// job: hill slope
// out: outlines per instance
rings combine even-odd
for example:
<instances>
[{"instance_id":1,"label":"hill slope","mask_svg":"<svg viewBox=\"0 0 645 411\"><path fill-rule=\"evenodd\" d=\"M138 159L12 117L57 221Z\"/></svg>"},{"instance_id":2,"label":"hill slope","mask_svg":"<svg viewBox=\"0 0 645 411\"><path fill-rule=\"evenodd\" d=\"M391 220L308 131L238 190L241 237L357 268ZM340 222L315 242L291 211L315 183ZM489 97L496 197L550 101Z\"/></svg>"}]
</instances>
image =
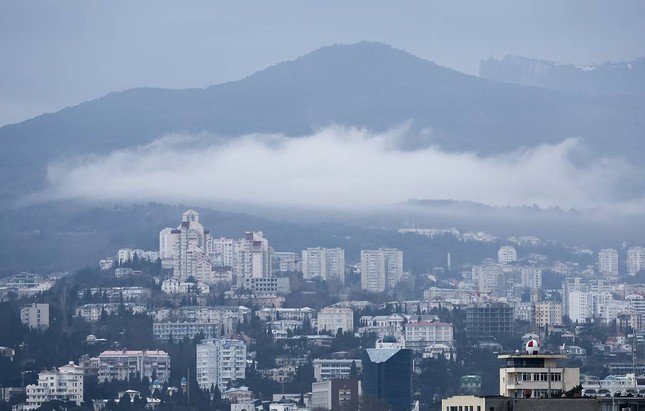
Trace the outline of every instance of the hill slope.
<instances>
[{"instance_id":1,"label":"hill slope","mask_svg":"<svg viewBox=\"0 0 645 411\"><path fill-rule=\"evenodd\" d=\"M449 150L470 150L482 153L499 153L519 147L559 141L569 137L583 137L595 152L605 154L624 154L641 163L645 143L639 138L645 131L645 100L641 97L588 96L562 93L487 80L462 74L379 43L326 46L296 60L275 65L242 80L201 89L171 90L143 88L119 92L51 114L46 114L24 122L0 128L0 202L10 200L21 194L43 187L47 163L57 159L90 153L101 153L145 143L171 132L211 133L226 136L255 132L277 132L295 136L309 133L313 128L334 123L364 127L378 131L410 121L415 129L433 128L434 141Z\"/></svg>"}]
</instances>

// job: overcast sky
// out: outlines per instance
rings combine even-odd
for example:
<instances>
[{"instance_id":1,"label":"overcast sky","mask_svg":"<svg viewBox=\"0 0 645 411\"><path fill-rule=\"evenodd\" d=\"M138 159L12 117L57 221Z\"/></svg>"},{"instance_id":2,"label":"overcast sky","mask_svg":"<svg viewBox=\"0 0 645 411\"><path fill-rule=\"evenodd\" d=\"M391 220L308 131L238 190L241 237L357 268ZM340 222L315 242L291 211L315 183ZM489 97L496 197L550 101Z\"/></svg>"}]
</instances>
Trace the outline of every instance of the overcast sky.
<instances>
[{"instance_id":1,"label":"overcast sky","mask_svg":"<svg viewBox=\"0 0 645 411\"><path fill-rule=\"evenodd\" d=\"M0 125L19 121L45 111L51 111L114 91L141 86L152 86L176 88L201 87L243 77L268 65L304 54L323 45L371 40L390 44L432 61L475 75L479 61L490 56L513 54L578 64L629 60L645 55L645 2L641 1L427 1L256 1L88 1L0 0Z\"/></svg>"}]
</instances>

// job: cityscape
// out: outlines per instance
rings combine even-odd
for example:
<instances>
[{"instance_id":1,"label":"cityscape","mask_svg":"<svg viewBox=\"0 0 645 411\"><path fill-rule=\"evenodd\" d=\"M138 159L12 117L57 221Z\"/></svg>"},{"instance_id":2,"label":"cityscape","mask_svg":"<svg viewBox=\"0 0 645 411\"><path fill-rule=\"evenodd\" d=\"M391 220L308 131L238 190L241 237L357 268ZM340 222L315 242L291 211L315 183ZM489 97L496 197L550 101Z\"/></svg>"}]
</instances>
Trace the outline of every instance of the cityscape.
<instances>
[{"instance_id":1,"label":"cityscape","mask_svg":"<svg viewBox=\"0 0 645 411\"><path fill-rule=\"evenodd\" d=\"M215 0L0 0L0 411L641 411L645 404L645 2L587 0L389 1Z\"/></svg>"}]
</instances>

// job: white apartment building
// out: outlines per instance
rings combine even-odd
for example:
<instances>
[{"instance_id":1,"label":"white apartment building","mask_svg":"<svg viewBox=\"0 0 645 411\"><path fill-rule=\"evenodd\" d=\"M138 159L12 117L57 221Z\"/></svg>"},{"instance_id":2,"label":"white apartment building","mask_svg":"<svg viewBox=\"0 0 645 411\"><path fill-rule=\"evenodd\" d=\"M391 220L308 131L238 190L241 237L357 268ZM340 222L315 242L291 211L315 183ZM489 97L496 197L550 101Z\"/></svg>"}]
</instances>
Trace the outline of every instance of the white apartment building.
<instances>
[{"instance_id":1,"label":"white apartment building","mask_svg":"<svg viewBox=\"0 0 645 411\"><path fill-rule=\"evenodd\" d=\"M221 389L226 389L228 384L232 381L245 378L246 360L246 346L242 341L231 339L221 338L223 339L207 339L198 344L196 348L196 373L198 385L202 390L209 389L217 385Z\"/></svg>"},{"instance_id":2,"label":"white apartment building","mask_svg":"<svg viewBox=\"0 0 645 411\"><path fill-rule=\"evenodd\" d=\"M168 382L170 375L170 357L165 351L157 350L142 350L138 351L118 350L112 351L105 351L100 354L98 358L98 381L102 382L114 380L127 380L133 375L139 375L141 378L146 377L151 378L155 373L157 380L162 383Z\"/></svg>"},{"instance_id":3,"label":"white apartment building","mask_svg":"<svg viewBox=\"0 0 645 411\"><path fill-rule=\"evenodd\" d=\"M155 341L168 342L180 342L187 338L190 339L194 339L197 335L201 335L205 338L214 338L219 336L223 324L220 322L155 322L153 325L153 338Z\"/></svg>"},{"instance_id":4,"label":"white apartment building","mask_svg":"<svg viewBox=\"0 0 645 411\"><path fill-rule=\"evenodd\" d=\"M319 311L317 325L318 323L318 331L331 331L334 335L341 328L343 332L354 331L354 320L353 322L354 313L353 309L330 306Z\"/></svg>"},{"instance_id":5,"label":"white apartment building","mask_svg":"<svg viewBox=\"0 0 645 411\"><path fill-rule=\"evenodd\" d=\"M212 239L211 253L213 262L216 266L229 267L233 267L235 263L236 245L236 241L232 239L222 237L217 239Z\"/></svg>"},{"instance_id":6,"label":"white apartment building","mask_svg":"<svg viewBox=\"0 0 645 411\"><path fill-rule=\"evenodd\" d=\"M54 400L69 401L73 402L80 406L83 401L83 368L71 362L69 364L39 373L37 384L27 385L26 390L27 398L25 410L33 410L39 408L43 403Z\"/></svg>"},{"instance_id":7,"label":"white apartment building","mask_svg":"<svg viewBox=\"0 0 645 411\"><path fill-rule=\"evenodd\" d=\"M538 267L521 267L521 283L522 287L531 289L532 290L540 290L542 287L542 269Z\"/></svg>"},{"instance_id":8,"label":"white apartment building","mask_svg":"<svg viewBox=\"0 0 645 411\"><path fill-rule=\"evenodd\" d=\"M328 281L332 280L336 280L342 284L345 282L345 257L344 250L340 248L328 248L317 247L313 248L308 248L302 251L302 266L303 278L307 279L320 278Z\"/></svg>"},{"instance_id":9,"label":"white apartment building","mask_svg":"<svg viewBox=\"0 0 645 411\"><path fill-rule=\"evenodd\" d=\"M627 253L627 258L626 262L627 270L628 274L634 275L643 270L645 270L645 248L638 246L628 248Z\"/></svg>"},{"instance_id":10,"label":"white apartment building","mask_svg":"<svg viewBox=\"0 0 645 411\"><path fill-rule=\"evenodd\" d=\"M614 249L601 249L598 255L598 264L599 272L605 276L614 277L618 277L619 264L618 251Z\"/></svg>"},{"instance_id":11,"label":"white apartment building","mask_svg":"<svg viewBox=\"0 0 645 411\"><path fill-rule=\"evenodd\" d=\"M359 359L313 359L314 377L316 381L326 381L334 379L339 379L348 378L351 372L352 364L355 364L357 371L359 374L362 368L362 361Z\"/></svg>"},{"instance_id":12,"label":"white apartment building","mask_svg":"<svg viewBox=\"0 0 645 411\"><path fill-rule=\"evenodd\" d=\"M562 325L563 312L563 308L561 303L556 301L541 301L535 303L535 325L540 328L549 325Z\"/></svg>"},{"instance_id":13,"label":"white apartment building","mask_svg":"<svg viewBox=\"0 0 645 411\"><path fill-rule=\"evenodd\" d=\"M21 323L25 325L32 329L46 330L49 326L49 304L45 303L33 303L28 306L22 308L20 312Z\"/></svg>"},{"instance_id":14,"label":"white apartment building","mask_svg":"<svg viewBox=\"0 0 645 411\"><path fill-rule=\"evenodd\" d=\"M426 347L435 344L443 344L451 348L454 342L453 337L453 328L452 324L437 322L413 322L405 325L405 347L413 350L416 352L423 352Z\"/></svg>"},{"instance_id":15,"label":"white apartment building","mask_svg":"<svg viewBox=\"0 0 645 411\"><path fill-rule=\"evenodd\" d=\"M512 262L517 262L517 252L514 246L505 245L500 247L498 251L498 264L508 264Z\"/></svg>"},{"instance_id":16,"label":"white apartment building","mask_svg":"<svg viewBox=\"0 0 645 411\"><path fill-rule=\"evenodd\" d=\"M591 293L582 291L576 291L571 291L568 295L568 314L569 318L572 322L585 323L588 319L592 317L593 312L592 308Z\"/></svg>"},{"instance_id":17,"label":"white apartment building","mask_svg":"<svg viewBox=\"0 0 645 411\"><path fill-rule=\"evenodd\" d=\"M239 241L236 246L233 271L239 282L245 278L263 278L271 276L272 256L273 251L264 235L262 231L256 232L245 232L245 238Z\"/></svg>"},{"instance_id":18,"label":"white apartment building","mask_svg":"<svg viewBox=\"0 0 645 411\"><path fill-rule=\"evenodd\" d=\"M203 294L208 294L210 288L207 284L199 282L195 283L190 282L180 281L176 279L167 279L162 282L161 287L162 292L169 294L185 294L191 292L199 292Z\"/></svg>"},{"instance_id":19,"label":"white apartment building","mask_svg":"<svg viewBox=\"0 0 645 411\"><path fill-rule=\"evenodd\" d=\"M394 288L401 279L403 274L403 252L396 249L386 248L382 248L377 250L361 250L361 288L376 293L382 292L390 288Z\"/></svg>"}]
</instances>

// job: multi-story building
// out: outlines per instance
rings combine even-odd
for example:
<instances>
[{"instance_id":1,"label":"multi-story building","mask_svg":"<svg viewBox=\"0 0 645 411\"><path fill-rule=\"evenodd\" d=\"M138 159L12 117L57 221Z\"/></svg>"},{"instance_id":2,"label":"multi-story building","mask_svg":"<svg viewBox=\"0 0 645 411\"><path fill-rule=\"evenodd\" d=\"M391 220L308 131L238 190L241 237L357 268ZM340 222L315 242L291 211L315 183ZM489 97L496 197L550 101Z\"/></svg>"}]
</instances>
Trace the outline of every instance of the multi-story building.
<instances>
[{"instance_id":1,"label":"multi-story building","mask_svg":"<svg viewBox=\"0 0 645 411\"><path fill-rule=\"evenodd\" d=\"M568 368L557 365L557 360L566 359L566 355L550 354L540 354L538 342L534 340L529 340L526 345L526 352L519 354L507 354L499 355L498 358L504 360L505 364L500 368L499 395L514 398L550 398L553 393L569 391L580 384L579 368Z\"/></svg>"},{"instance_id":2,"label":"multi-story building","mask_svg":"<svg viewBox=\"0 0 645 411\"><path fill-rule=\"evenodd\" d=\"M153 338L155 341L166 342L182 342L185 338L194 339L198 334L204 338L214 338L219 336L223 324L219 322L210 323L194 322L155 322L153 325Z\"/></svg>"},{"instance_id":3,"label":"multi-story building","mask_svg":"<svg viewBox=\"0 0 645 411\"><path fill-rule=\"evenodd\" d=\"M316 317L317 311L309 307L293 308L274 308L266 307L256 313L260 319L264 321L291 320L297 320L301 322L308 321L313 321Z\"/></svg>"},{"instance_id":4,"label":"multi-story building","mask_svg":"<svg viewBox=\"0 0 645 411\"><path fill-rule=\"evenodd\" d=\"M20 316L22 324L26 325L31 329L37 329L44 330L49 327L49 304L45 303L33 303L28 306L22 308L20 312Z\"/></svg>"},{"instance_id":5,"label":"multi-story building","mask_svg":"<svg viewBox=\"0 0 645 411\"><path fill-rule=\"evenodd\" d=\"M627 252L626 263L627 273L630 275L634 275L641 271L645 269L645 248L638 246L628 248Z\"/></svg>"},{"instance_id":6,"label":"multi-story building","mask_svg":"<svg viewBox=\"0 0 645 411\"><path fill-rule=\"evenodd\" d=\"M211 387L217 386L221 389L225 389L230 382L245 378L246 360L246 345L241 341L233 339L222 338L220 339L206 339L199 343L196 348L196 376L199 387L203 390L211 389Z\"/></svg>"},{"instance_id":7,"label":"multi-story building","mask_svg":"<svg viewBox=\"0 0 645 411\"><path fill-rule=\"evenodd\" d=\"M117 260L119 264L123 264L127 262L132 261L136 258L140 260L145 260L153 262L158 260L160 255L158 251L149 251L138 249L123 248L118 250L117 255Z\"/></svg>"},{"instance_id":8,"label":"multi-story building","mask_svg":"<svg viewBox=\"0 0 645 411\"><path fill-rule=\"evenodd\" d=\"M99 382L115 380L126 380L134 376L139 376L139 378L156 376L157 380L162 383L168 382L170 375L170 357L165 351L157 350L143 350L139 351L117 350L112 351L105 351L100 354L98 358L98 376Z\"/></svg>"},{"instance_id":9,"label":"multi-story building","mask_svg":"<svg viewBox=\"0 0 645 411\"><path fill-rule=\"evenodd\" d=\"M333 379L337 379L350 378L353 366L355 367L357 373L360 373L362 368L362 361L359 359L314 359L313 361L314 377L316 381L327 381Z\"/></svg>"},{"instance_id":10,"label":"multi-story building","mask_svg":"<svg viewBox=\"0 0 645 411\"><path fill-rule=\"evenodd\" d=\"M575 290L568 293L568 317L573 322L583 323L593 316L592 293L588 292Z\"/></svg>"},{"instance_id":11,"label":"multi-story building","mask_svg":"<svg viewBox=\"0 0 645 411\"><path fill-rule=\"evenodd\" d=\"M338 330L342 330L344 332L353 332L354 328L354 320L353 322L354 313L353 309L340 307L328 306L319 311L317 325L318 323L318 331L329 331L335 334Z\"/></svg>"},{"instance_id":12,"label":"multi-story building","mask_svg":"<svg viewBox=\"0 0 645 411\"><path fill-rule=\"evenodd\" d=\"M27 397L26 406L22 409L29 410L34 410L40 407L43 403L56 400L73 402L80 406L83 401L83 368L71 362L69 364L38 373L38 384L27 385L26 390Z\"/></svg>"},{"instance_id":13,"label":"multi-story building","mask_svg":"<svg viewBox=\"0 0 645 411\"><path fill-rule=\"evenodd\" d=\"M166 269L174 268L174 259L178 252L178 241L180 232L182 231L168 227L167 227L160 231L159 238L159 258L161 259L162 267Z\"/></svg>"},{"instance_id":14,"label":"multi-story building","mask_svg":"<svg viewBox=\"0 0 645 411\"><path fill-rule=\"evenodd\" d=\"M335 280L342 284L345 282L345 259L344 250L340 248L327 248L317 247L315 248L308 248L302 251L302 266L303 278L307 279L320 278L328 281Z\"/></svg>"},{"instance_id":15,"label":"multi-story building","mask_svg":"<svg viewBox=\"0 0 645 411\"><path fill-rule=\"evenodd\" d=\"M210 288L207 284L200 282L195 283L186 281L182 281L172 278L162 281L161 287L161 291L168 294L186 294L192 292L206 294L209 292Z\"/></svg>"},{"instance_id":16,"label":"multi-story building","mask_svg":"<svg viewBox=\"0 0 645 411\"><path fill-rule=\"evenodd\" d=\"M243 306L182 306L177 308L161 308L157 309L154 315L154 320L160 323L164 322L215 323L221 323L225 334L229 334L235 331L238 323L250 320L252 310Z\"/></svg>"},{"instance_id":17,"label":"multi-story building","mask_svg":"<svg viewBox=\"0 0 645 411\"><path fill-rule=\"evenodd\" d=\"M452 324L437 322L413 322L405 325L405 347L411 349L416 352L423 352L425 348L434 344L443 344L451 348L453 344L453 328Z\"/></svg>"},{"instance_id":18,"label":"multi-story building","mask_svg":"<svg viewBox=\"0 0 645 411\"><path fill-rule=\"evenodd\" d=\"M562 325L563 314L562 305L560 302L554 301L541 301L535 303L535 325L540 328L549 325Z\"/></svg>"},{"instance_id":19,"label":"multi-story building","mask_svg":"<svg viewBox=\"0 0 645 411\"><path fill-rule=\"evenodd\" d=\"M394 410L410 410L412 395L412 350L397 348L371 348L364 351L362 361L363 368L361 382L364 395L386 403Z\"/></svg>"},{"instance_id":20,"label":"multi-story building","mask_svg":"<svg viewBox=\"0 0 645 411\"><path fill-rule=\"evenodd\" d=\"M292 272L301 271L301 262L300 257L297 253L291 252L274 252L272 255L273 272L282 272L280 273L288 272Z\"/></svg>"},{"instance_id":21,"label":"multi-story building","mask_svg":"<svg viewBox=\"0 0 645 411\"><path fill-rule=\"evenodd\" d=\"M246 232L244 238L236 243L233 271L240 284L244 278L262 278L271 276L272 256L273 251L264 235L262 231L256 232Z\"/></svg>"},{"instance_id":22,"label":"multi-story building","mask_svg":"<svg viewBox=\"0 0 645 411\"><path fill-rule=\"evenodd\" d=\"M505 245L500 247L498 251L498 264L508 264L512 262L517 262L517 252L514 246Z\"/></svg>"},{"instance_id":23,"label":"multi-story building","mask_svg":"<svg viewBox=\"0 0 645 411\"><path fill-rule=\"evenodd\" d=\"M125 310L136 314L145 313L147 310L145 306L138 305L134 303L126 302L128 303L97 303L87 304L77 307L75 315L87 321L92 322L98 321L101 317L102 313L104 312L108 315L110 315L118 312L121 307Z\"/></svg>"},{"instance_id":24,"label":"multi-story building","mask_svg":"<svg viewBox=\"0 0 645 411\"><path fill-rule=\"evenodd\" d=\"M317 410L334 411L343 411L358 410L361 391L360 381L356 379L335 379L333 380L312 383L312 390L311 409Z\"/></svg>"},{"instance_id":25,"label":"multi-story building","mask_svg":"<svg viewBox=\"0 0 645 411\"><path fill-rule=\"evenodd\" d=\"M611 277L617 277L619 269L619 262L618 251L614 249L609 248L600 250L598 257L598 268L600 273L606 276Z\"/></svg>"},{"instance_id":26,"label":"multi-story building","mask_svg":"<svg viewBox=\"0 0 645 411\"><path fill-rule=\"evenodd\" d=\"M361 288L376 293L382 292L387 289L394 288L401 279L403 274L403 252L396 249L386 248L382 248L377 250L361 250Z\"/></svg>"},{"instance_id":27,"label":"multi-story building","mask_svg":"<svg viewBox=\"0 0 645 411\"><path fill-rule=\"evenodd\" d=\"M289 277L262 277L262 278L246 277L241 284L246 289L252 291L254 295L286 295L290 293L290 281Z\"/></svg>"},{"instance_id":28,"label":"multi-story building","mask_svg":"<svg viewBox=\"0 0 645 411\"><path fill-rule=\"evenodd\" d=\"M523 288L527 288L531 290L540 290L542 287L542 269L538 267L521 267L521 284Z\"/></svg>"},{"instance_id":29,"label":"multi-story building","mask_svg":"<svg viewBox=\"0 0 645 411\"><path fill-rule=\"evenodd\" d=\"M512 333L513 329L514 312L514 308L504 303L490 303L486 304L474 304L466 308L466 316L465 327L467 339L476 342L489 342L508 335Z\"/></svg>"}]
</instances>

